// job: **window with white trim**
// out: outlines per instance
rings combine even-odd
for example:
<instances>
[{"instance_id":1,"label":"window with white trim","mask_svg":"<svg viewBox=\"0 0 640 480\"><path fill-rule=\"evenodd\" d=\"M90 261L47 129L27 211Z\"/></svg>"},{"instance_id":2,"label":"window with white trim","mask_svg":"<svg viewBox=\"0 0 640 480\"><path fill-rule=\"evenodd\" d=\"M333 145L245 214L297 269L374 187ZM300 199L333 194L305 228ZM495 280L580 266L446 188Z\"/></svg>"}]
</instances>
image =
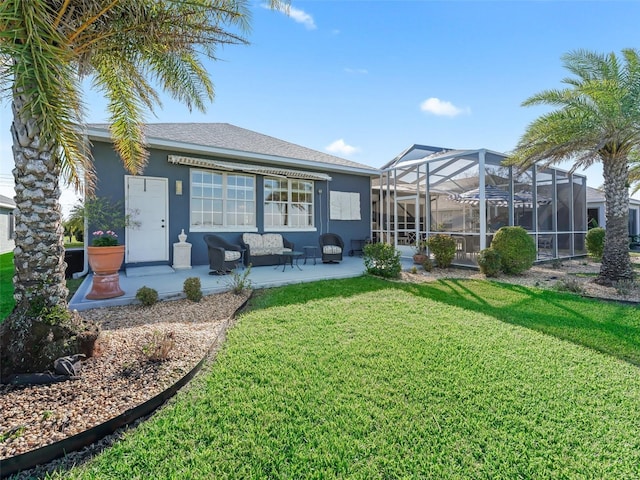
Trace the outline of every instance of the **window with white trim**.
<instances>
[{"instance_id":1,"label":"window with white trim","mask_svg":"<svg viewBox=\"0 0 640 480\"><path fill-rule=\"evenodd\" d=\"M285 228L312 228L314 224L314 194L314 182L309 180L278 178L264 177L264 229Z\"/></svg>"},{"instance_id":2,"label":"window with white trim","mask_svg":"<svg viewBox=\"0 0 640 480\"><path fill-rule=\"evenodd\" d=\"M191 229L196 230L234 229L248 227L255 227L256 223L255 180L254 176L242 174L191 169Z\"/></svg>"}]
</instances>

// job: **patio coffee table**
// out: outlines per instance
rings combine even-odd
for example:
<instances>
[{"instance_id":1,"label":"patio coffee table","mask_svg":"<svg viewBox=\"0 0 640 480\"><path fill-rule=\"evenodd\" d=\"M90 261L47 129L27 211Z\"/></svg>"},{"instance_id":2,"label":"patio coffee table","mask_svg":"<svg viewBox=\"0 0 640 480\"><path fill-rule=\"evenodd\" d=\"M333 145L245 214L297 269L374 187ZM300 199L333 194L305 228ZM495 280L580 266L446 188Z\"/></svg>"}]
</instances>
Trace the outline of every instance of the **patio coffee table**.
<instances>
[{"instance_id":1,"label":"patio coffee table","mask_svg":"<svg viewBox=\"0 0 640 480\"><path fill-rule=\"evenodd\" d=\"M304 254L304 265L308 264L307 263L307 259L311 259L312 257L314 265L316 265L316 259L319 255L318 254L319 247L314 245L309 245L307 246L303 246Z\"/></svg>"},{"instance_id":2,"label":"patio coffee table","mask_svg":"<svg viewBox=\"0 0 640 480\"><path fill-rule=\"evenodd\" d=\"M299 265L299 259L304 256L304 252L296 251L287 251L279 253L279 264L275 267L278 268L281 264L283 267L283 273L289 263L293 269L294 263L295 258L295 265L301 272L302 270Z\"/></svg>"}]
</instances>

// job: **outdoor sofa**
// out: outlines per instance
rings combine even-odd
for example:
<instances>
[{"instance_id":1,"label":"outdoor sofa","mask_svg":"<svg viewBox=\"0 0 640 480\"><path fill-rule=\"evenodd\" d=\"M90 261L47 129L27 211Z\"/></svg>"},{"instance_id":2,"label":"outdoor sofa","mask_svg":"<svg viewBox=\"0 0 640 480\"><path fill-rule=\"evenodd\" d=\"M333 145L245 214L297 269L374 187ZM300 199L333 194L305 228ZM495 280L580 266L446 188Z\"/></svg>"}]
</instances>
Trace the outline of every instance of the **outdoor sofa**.
<instances>
[{"instance_id":1,"label":"outdoor sofa","mask_svg":"<svg viewBox=\"0 0 640 480\"><path fill-rule=\"evenodd\" d=\"M267 233L263 234L255 233L243 233L240 240L241 247L245 249L244 257L246 265L258 266L273 265L277 265L281 263L281 259L280 254L285 251L294 251L294 244L290 242L280 234L276 233Z\"/></svg>"}]
</instances>

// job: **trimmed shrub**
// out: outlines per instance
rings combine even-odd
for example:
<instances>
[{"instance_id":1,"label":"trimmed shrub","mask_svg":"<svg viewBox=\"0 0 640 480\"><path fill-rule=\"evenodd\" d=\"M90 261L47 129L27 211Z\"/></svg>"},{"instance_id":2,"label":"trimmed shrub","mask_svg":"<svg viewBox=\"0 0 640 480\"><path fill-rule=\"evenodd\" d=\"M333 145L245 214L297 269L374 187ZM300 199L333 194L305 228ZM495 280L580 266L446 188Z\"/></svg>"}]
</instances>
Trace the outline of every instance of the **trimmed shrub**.
<instances>
[{"instance_id":1,"label":"trimmed shrub","mask_svg":"<svg viewBox=\"0 0 640 480\"><path fill-rule=\"evenodd\" d=\"M385 278L397 278L401 271L400 253L393 245L385 243L370 243L363 246L363 259L367 273Z\"/></svg>"},{"instance_id":2,"label":"trimmed shrub","mask_svg":"<svg viewBox=\"0 0 640 480\"><path fill-rule=\"evenodd\" d=\"M601 259L603 254L605 239L605 229L601 227L597 227L589 230L585 238L587 251L589 255L597 259Z\"/></svg>"},{"instance_id":3,"label":"trimmed shrub","mask_svg":"<svg viewBox=\"0 0 640 480\"><path fill-rule=\"evenodd\" d=\"M144 286L136 291L136 297L142 304L146 306L150 306L158 302L158 292L154 289Z\"/></svg>"},{"instance_id":4,"label":"trimmed shrub","mask_svg":"<svg viewBox=\"0 0 640 480\"><path fill-rule=\"evenodd\" d=\"M443 234L437 234L430 237L428 241L428 247L433 254L437 265L440 268L448 268L451 264L455 255L456 249L456 240L449 235Z\"/></svg>"},{"instance_id":5,"label":"trimmed shrub","mask_svg":"<svg viewBox=\"0 0 640 480\"><path fill-rule=\"evenodd\" d=\"M501 268L504 273L509 274L519 274L531 268L536 258L536 246L532 237L528 235L527 231L523 228L519 226L510 226L500 228L495 234L491 244L491 248L500 254L501 260Z\"/></svg>"},{"instance_id":6,"label":"trimmed shrub","mask_svg":"<svg viewBox=\"0 0 640 480\"><path fill-rule=\"evenodd\" d=\"M491 248L487 248L480 251L478 255L477 260L481 272L488 277L496 277L501 270L501 258L500 253L495 250Z\"/></svg>"},{"instance_id":7,"label":"trimmed shrub","mask_svg":"<svg viewBox=\"0 0 640 480\"><path fill-rule=\"evenodd\" d=\"M202 294L200 278L196 277L190 277L185 280L184 284L183 289L188 299L195 302L199 302L202 298L203 294Z\"/></svg>"}]
</instances>

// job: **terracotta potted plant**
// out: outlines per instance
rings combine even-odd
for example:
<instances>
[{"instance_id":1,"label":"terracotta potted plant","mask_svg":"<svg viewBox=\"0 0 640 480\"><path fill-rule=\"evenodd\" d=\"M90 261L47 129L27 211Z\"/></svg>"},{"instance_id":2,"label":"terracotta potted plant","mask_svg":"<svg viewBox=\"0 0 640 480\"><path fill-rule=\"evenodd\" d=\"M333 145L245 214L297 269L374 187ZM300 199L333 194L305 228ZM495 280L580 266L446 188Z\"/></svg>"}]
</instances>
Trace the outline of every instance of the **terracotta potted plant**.
<instances>
[{"instance_id":1,"label":"terracotta potted plant","mask_svg":"<svg viewBox=\"0 0 640 480\"><path fill-rule=\"evenodd\" d=\"M422 265L428 257L427 252L427 244L426 240L417 240L414 246L415 252L413 256L413 260L415 264Z\"/></svg>"},{"instance_id":2,"label":"terracotta potted plant","mask_svg":"<svg viewBox=\"0 0 640 480\"><path fill-rule=\"evenodd\" d=\"M124 209L120 203L113 203L103 198L94 198L86 202L84 207L89 225L97 228L92 234L91 246L87 246L88 261L93 273L93 279L91 291L87 294L86 299L104 299L122 296L125 292L120 288L118 272L124 261L125 245L119 243L118 235L113 229L122 228L131 224L129 215L124 214Z\"/></svg>"}]
</instances>

